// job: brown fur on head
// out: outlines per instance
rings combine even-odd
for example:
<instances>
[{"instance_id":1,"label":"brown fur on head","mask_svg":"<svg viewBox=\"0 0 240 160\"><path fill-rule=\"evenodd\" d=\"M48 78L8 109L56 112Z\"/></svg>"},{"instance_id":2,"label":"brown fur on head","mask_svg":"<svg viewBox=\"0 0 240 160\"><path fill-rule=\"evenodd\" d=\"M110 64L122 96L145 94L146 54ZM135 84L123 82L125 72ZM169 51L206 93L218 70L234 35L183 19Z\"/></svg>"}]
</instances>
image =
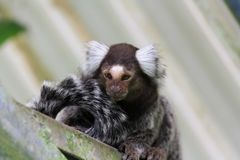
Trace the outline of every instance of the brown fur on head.
<instances>
[{"instance_id":1,"label":"brown fur on head","mask_svg":"<svg viewBox=\"0 0 240 160\"><path fill-rule=\"evenodd\" d=\"M146 86L151 87L153 83L152 82L159 77L159 69L158 56L155 49L152 45L139 49L129 44L124 43L112 45L113 46L108 47L105 45L94 41L90 43L88 54L87 65L87 69L88 75L92 75L92 77L99 78L103 85L108 95L115 101L127 100L136 99L136 96L141 94L145 92ZM156 85L153 87L156 88Z\"/></svg>"},{"instance_id":2,"label":"brown fur on head","mask_svg":"<svg viewBox=\"0 0 240 160\"><path fill-rule=\"evenodd\" d=\"M139 74L137 68L139 68L139 66L135 57L135 55L137 48L131 45L127 44L117 44L112 46L111 46L107 54L101 63L99 76L103 82L104 85L107 93L113 100L118 101L122 100L127 97L128 94L131 89L135 86L134 83L136 80L136 75Z\"/></svg>"}]
</instances>

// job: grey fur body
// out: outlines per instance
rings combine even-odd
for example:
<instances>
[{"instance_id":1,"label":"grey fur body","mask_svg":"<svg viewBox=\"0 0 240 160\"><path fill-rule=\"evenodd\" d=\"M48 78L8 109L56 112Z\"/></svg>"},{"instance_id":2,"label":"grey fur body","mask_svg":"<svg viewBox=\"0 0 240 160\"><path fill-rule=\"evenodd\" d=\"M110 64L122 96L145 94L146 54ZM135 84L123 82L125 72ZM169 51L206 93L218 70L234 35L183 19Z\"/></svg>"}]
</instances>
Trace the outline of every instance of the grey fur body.
<instances>
[{"instance_id":1,"label":"grey fur body","mask_svg":"<svg viewBox=\"0 0 240 160\"><path fill-rule=\"evenodd\" d=\"M179 141L179 136L176 125L173 113L168 102L166 98L162 96L159 96L157 101L155 101L153 105L148 108L143 114L136 119L128 121L128 130L127 137L124 141L119 147L120 151L124 152L123 160L136 160L140 159L155 160L181 160L181 151Z\"/></svg>"}]
</instances>

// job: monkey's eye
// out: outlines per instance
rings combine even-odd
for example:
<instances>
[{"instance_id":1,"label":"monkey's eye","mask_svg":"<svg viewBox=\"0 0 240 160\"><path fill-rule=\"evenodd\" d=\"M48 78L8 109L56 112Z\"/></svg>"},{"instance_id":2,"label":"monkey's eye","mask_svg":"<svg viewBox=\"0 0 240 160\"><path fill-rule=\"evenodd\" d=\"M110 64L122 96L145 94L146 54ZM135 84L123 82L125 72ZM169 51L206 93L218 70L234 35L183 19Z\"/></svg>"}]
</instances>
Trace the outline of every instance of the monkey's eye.
<instances>
[{"instance_id":1,"label":"monkey's eye","mask_svg":"<svg viewBox=\"0 0 240 160\"><path fill-rule=\"evenodd\" d=\"M104 73L104 77L107 79L111 80L112 79L112 75L109 73Z\"/></svg>"},{"instance_id":2,"label":"monkey's eye","mask_svg":"<svg viewBox=\"0 0 240 160\"><path fill-rule=\"evenodd\" d=\"M122 81L126 81L130 79L131 77L132 76L126 74L124 75L123 75L121 79Z\"/></svg>"}]
</instances>

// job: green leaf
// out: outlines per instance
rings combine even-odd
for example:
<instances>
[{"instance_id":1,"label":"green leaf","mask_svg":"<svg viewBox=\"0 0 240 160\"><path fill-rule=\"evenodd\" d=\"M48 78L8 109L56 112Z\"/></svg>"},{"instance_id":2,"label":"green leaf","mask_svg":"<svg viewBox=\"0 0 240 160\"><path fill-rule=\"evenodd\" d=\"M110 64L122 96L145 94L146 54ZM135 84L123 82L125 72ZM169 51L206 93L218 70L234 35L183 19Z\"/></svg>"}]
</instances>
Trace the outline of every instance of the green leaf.
<instances>
[{"instance_id":1,"label":"green leaf","mask_svg":"<svg viewBox=\"0 0 240 160\"><path fill-rule=\"evenodd\" d=\"M14 21L10 20L0 20L0 45L1 45L8 39L12 37L25 30L25 28L21 25Z\"/></svg>"}]
</instances>

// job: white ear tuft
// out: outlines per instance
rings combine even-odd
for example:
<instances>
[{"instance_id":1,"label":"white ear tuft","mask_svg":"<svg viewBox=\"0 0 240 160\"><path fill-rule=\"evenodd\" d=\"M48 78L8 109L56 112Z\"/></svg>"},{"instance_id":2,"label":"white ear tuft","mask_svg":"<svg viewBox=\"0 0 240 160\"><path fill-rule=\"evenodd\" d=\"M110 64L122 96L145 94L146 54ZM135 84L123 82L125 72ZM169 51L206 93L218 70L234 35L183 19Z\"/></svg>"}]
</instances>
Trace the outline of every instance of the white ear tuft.
<instances>
[{"instance_id":1,"label":"white ear tuft","mask_svg":"<svg viewBox=\"0 0 240 160\"><path fill-rule=\"evenodd\" d=\"M163 64L161 64L159 59L160 59L159 53L157 48L155 45L151 44L151 45L146 46L136 51L136 57L140 65L140 66L144 73L153 78L159 78L165 75L165 69Z\"/></svg>"},{"instance_id":2,"label":"white ear tuft","mask_svg":"<svg viewBox=\"0 0 240 160\"><path fill-rule=\"evenodd\" d=\"M87 48L86 63L83 70L83 74L86 75L91 75L97 70L100 65L102 61L106 55L109 49L109 47L107 45L100 43L96 41L91 41L87 43Z\"/></svg>"}]
</instances>

